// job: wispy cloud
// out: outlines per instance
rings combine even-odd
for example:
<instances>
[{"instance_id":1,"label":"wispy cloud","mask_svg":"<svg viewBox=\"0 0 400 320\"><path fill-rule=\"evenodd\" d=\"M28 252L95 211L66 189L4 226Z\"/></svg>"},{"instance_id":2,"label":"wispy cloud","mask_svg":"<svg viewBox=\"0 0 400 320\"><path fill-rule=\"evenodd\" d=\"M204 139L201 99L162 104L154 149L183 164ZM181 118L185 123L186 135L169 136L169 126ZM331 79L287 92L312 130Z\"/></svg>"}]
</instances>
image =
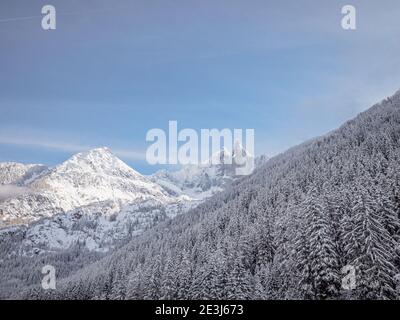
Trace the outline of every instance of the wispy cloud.
<instances>
[{"instance_id":1,"label":"wispy cloud","mask_svg":"<svg viewBox=\"0 0 400 320\"><path fill-rule=\"evenodd\" d=\"M108 7L89 10L84 10L80 9L79 11L64 12L60 11L62 12L57 11L57 16L80 16L84 17L89 15L100 14L106 14L111 12L114 14L119 12L123 12L128 9L132 7L131 6L127 7L120 6L116 7L115 6L111 7L108 6ZM26 20L41 19L45 16L43 15L32 15L30 16L26 16L8 17L0 18L0 23L9 22L22 21Z\"/></svg>"},{"instance_id":2,"label":"wispy cloud","mask_svg":"<svg viewBox=\"0 0 400 320\"><path fill-rule=\"evenodd\" d=\"M0 19L0 23L10 22L19 21L30 20L35 19L39 19L43 17L38 15L37 15L35 16L30 16L18 17L4 18Z\"/></svg>"},{"instance_id":3,"label":"wispy cloud","mask_svg":"<svg viewBox=\"0 0 400 320\"><path fill-rule=\"evenodd\" d=\"M93 146L82 145L76 144L72 144L60 142L56 142L44 141L40 139L36 140L37 139L15 137L0 136L0 144L12 145L16 146L27 147L36 147L40 148L51 149L68 152L79 152L87 150L93 148Z\"/></svg>"},{"instance_id":4,"label":"wispy cloud","mask_svg":"<svg viewBox=\"0 0 400 320\"><path fill-rule=\"evenodd\" d=\"M35 137L33 134L28 134L24 137L19 136L15 136L8 134L4 134L0 131L0 144L7 145L22 147L26 147L43 149L74 153L81 152L93 149L99 147L95 145L89 145L70 143L63 141L49 140L39 136ZM145 160L145 152L138 152L133 150L117 148L113 148L108 145L114 154L123 159L130 160Z\"/></svg>"}]
</instances>

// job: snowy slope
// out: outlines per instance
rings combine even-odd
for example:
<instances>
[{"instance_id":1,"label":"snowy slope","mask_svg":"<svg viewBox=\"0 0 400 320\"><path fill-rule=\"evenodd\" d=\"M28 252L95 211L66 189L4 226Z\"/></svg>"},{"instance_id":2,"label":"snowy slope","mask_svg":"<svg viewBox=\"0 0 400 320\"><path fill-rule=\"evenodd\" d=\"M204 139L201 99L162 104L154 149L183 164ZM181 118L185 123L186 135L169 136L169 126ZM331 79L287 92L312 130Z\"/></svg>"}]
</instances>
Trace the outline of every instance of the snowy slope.
<instances>
[{"instance_id":1,"label":"snowy slope","mask_svg":"<svg viewBox=\"0 0 400 320\"><path fill-rule=\"evenodd\" d=\"M127 241L132 237L155 225L160 222L173 217L178 213L186 212L191 206L191 202L177 202L166 205L155 205L154 203L124 204L112 201L106 201L98 203L80 207L64 214L57 215L50 218L45 218L26 226L20 226L18 231L25 233L20 245L20 253L30 255L45 252L64 250L78 244L92 251L103 252L107 252L111 249ZM15 229L15 226L8 229Z\"/></svg>"},{"instance_id":2,"label":"snowy slope","mask_svg":"<svg viewBox=\"0 0 400 320\"><path fill-rule=\"evenodd\" d=\"M42 165L32 164L25 165L25 164L10 162L6 163L0 163L0 185L5 185L10 184L17 185L21 185L40 174L48 168Z\"/></svg>"}]
</instances>

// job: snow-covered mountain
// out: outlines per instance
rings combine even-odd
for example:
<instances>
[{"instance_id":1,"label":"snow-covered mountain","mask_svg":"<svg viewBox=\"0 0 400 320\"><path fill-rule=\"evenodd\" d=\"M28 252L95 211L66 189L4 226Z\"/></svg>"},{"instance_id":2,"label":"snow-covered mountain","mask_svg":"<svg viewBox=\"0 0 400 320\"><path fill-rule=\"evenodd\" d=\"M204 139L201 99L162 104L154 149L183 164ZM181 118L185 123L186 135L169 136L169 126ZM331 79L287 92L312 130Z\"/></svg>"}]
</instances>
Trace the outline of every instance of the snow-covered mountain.
<instances>
[{"instance_id":1,"label":"snow-covered mountain","mask_svg":"<svg viewBox=\"0 0 400 320\"><path fill-rule=\"evenodd\" d=\"M194 199L203 200L225 189L233 180L237 178L235 170L237 166L235 162L236 157L239 153L244 157L252 157L243 147L240 143L236 142L232 151L225 148L211 156L209 160L199 165L187 165L178 171L172 172L165 170L159 171L149 177L152 181L164 187L170 194L177 195L186 195ZM265 162L262 157L257 159L255 164L260 165Z\"/></svg>"},{"instance_id":2,"label":"snow-covered mountain","mask_svg":"<svg viewBox=\"0 0 400 320\"><path fill-rule=\"evenodd\" d=\"M138 173L112 154L107 148L100 148L75 155L63 163L36 176L24 181L25 193L9 198L0 203L0 216L2 224L28 223L44 217L49 217L68 212L77 208L106 201L116 201L122 204L127 203L131 204L136 203L168 204L177 201L172 197L161 187ZM9 182L20 181L29 170L21 165L15 165L20 170L14 170L13 174L4 174L4 181Z\"/></svg>"}]
</instances>

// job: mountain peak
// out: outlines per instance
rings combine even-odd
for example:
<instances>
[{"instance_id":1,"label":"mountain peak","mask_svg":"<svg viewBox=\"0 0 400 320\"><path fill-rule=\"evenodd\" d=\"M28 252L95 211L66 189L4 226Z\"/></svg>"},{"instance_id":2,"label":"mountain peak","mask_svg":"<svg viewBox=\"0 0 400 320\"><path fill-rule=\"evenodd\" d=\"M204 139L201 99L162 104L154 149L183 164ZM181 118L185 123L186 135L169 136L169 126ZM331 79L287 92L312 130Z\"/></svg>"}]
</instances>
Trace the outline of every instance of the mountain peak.
<instances>
[{"instance_id":1,"label":"mountain peak","mask_svg":"<svg viewBox=\"0 0 400 320\"><path fill-rule=\"evenodd\" d=\"M98 148L90 149L90 150L82 152L76 154L71 158L75 157L84 158L97 158L112 157L116 157L109 148L105 147L100 147Z\"/></svg>"},{"instance_id":2,"label":"mountain peak","mask_svg":"<svg viewBox=\"0 0 400 320\"><path fill-rule=\"evenodd\" d=\"M95 174L100 174L103 176L121 176L135 178L143 177L138 172L133 169L124 162L114 155L110 149L106 147L102 147L93 149L73 155L71 158L54 168L54 172L62 173L65 172L69 173L73 172L82 174L86 173Z\"/></svg>"},{"instance_id":3,"label":"mountain peak","mask_svg":"<svg viewBox=\"0 0 400 320\"><path fill-rule=\"evenodd\" d=\"M106 147L99 147L101 148L96 148L81 152L74 155L69 159L64 162L65 163L72 162L76 162L95 163L93 164L100 163L108 163L111 165L115 164L115 162L123 162L118 157L114 155L110 149Z\"/></svg>"},{"instance_id":4,"label":"mountain peak","mask_svg":"<svg viewBox=\"0 0 400 320\"><path fill-rule=\"evenodd\" d=\"M88 153L105 153L112 154L111 148L110 150L108 147L97 147L99 148L95 148L88 151Z\"/></svg>"}]
</instances>

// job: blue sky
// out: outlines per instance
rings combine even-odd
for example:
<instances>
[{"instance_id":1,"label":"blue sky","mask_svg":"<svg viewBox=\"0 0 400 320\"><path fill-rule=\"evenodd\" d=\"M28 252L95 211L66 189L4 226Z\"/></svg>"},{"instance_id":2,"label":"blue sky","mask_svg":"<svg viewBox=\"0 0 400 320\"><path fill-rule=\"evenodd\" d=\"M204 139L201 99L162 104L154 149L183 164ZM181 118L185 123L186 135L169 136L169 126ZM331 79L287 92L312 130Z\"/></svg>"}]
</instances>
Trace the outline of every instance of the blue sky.
<instances>
[{"instance_id":1,"label":"blue sky","mask_svg":"<svg viewBox=\"0 0 400 320\"><path fill-rule=\"evenodd\" d=\"M120 157L140 172L149 173L157 169L148 165L143 158L147 145L145 140L146 132L153 128L168 129L168 120L177 120L180 129L222 128L255 128L256 154L274 155L294 145L331 130L400 88L400 1L277 0L172 0L114 1L98 0L44 1L2 0L0 6L0 160L53 165L79 151L100 146L108 146ZM344 31L341 27L341 7L348 3L357 8L357 31ZM41 7L46 4L55 5L57 12L57 30L45 31L41 29Z\"/></svg>"}]
</instances>

